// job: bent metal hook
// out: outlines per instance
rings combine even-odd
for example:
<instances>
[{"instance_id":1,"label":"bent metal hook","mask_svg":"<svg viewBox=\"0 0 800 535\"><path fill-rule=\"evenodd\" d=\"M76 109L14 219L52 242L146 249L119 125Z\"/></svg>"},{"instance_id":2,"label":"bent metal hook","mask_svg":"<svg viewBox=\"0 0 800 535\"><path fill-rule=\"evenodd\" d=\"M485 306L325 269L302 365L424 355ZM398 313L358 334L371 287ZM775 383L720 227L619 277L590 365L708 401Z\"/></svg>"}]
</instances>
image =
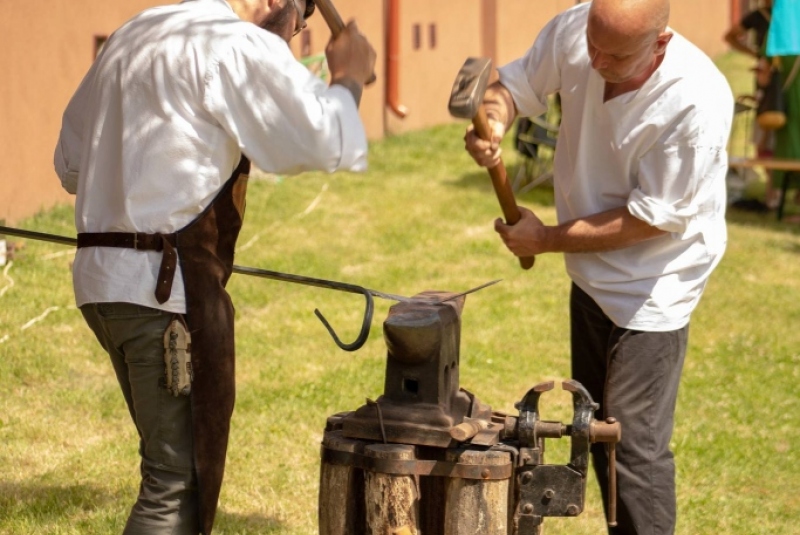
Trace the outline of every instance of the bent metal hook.
<instances>
[{"instance_id":1,"label":"bent metal hook","mask_svg":"<svg viewBox=\"0 0 800 535\"><path fill-rule=\"evenodd\" d=\"M402 302L412 302L413 298L378 291L352 284L309 277L250 267L234 265L232 269L234 273L311 286L363 295L366 301L364 316L358 337L351 343L343 343L330 324L319 310L315 309L315 314L323 324L339 348L348 351L354 351L360 349L368 338L374 310L373 296L384 299ZM77 246L77 239L53 234L37 232L10 227L0 226L0 235L5 234L20 237L72 246ZM438 304L476 291L499 282L499 280L494 280L461 293L452 295L431 303Z\"/></svg>"},{"instance_id":2,"label":"bent metal hook","mask_svg":"<svg viewBox=\"0 0 800 535\"><path fill-rule=\"evenodd\" d=\"M321 321L332 337L337 346L346 351L354 351L361 348L368 338L374 310L373 296L396 301L411 301L411 298L369 289L357 285L278 272L255 268L234 265L232 270L235 273L312 286L363 295L366 301L365 310L360 332L356 340L351 343L343 343L330 324L318 309L315 309L315 314ZM0 225L0 235L8 235L36 240L56 243L69 246L77 246L77 239L69 237L20 229Z\"/></svg>"}]
</instances>

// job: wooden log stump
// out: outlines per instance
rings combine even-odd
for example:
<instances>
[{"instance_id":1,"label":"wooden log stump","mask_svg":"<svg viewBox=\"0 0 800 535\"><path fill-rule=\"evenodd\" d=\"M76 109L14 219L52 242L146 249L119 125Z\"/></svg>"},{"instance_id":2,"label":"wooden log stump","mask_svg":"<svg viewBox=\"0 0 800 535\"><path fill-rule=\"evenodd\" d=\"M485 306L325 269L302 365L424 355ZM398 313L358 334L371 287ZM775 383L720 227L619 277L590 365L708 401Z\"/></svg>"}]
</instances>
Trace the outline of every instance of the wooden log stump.
<instances>
[{"instance_id":1,"label":"wooden log stump","mask_svg":"<svg viewBox=\"0 0 800 535\"><path fill-rule=\"evenodd\" d=\"M320 485L318 507L319 535L365 535L364 486L364 471L351 465L335 464L326 461L323 454L320 476ZM334 452L355 453L363 453L366 443L359 440L342 437L340 431L330 431L325 433L322 444L324 453L326 448Z\"/></svg>"},{"instance_id":2,"label":"wooden log stump","mask_svg":"<svg viewBox=\"0 0 800 535\"><path fill-rule=\"evenodd\" d=\"M508 504L509 496L509 479L482 480L472 479L448 478L446 485L444 529L444 535L464 535L468 534L495 535L508 535L509 512ZM452 449L447 451L447 460L463 464L483 466L504 465L511 463L509 452L500 451L484 451L465 449Z\"/></svg>"},{"instance_id":3,"label":"wooden log stump","mask_svg":"<svg viewBox=\"0 0 800 535\"><path fill-rule=\"evenodd\" d=\"M416 478L410 475L394 475L369 471L365 471L366 529L367 535L419 535L419 499ZM366 447L364 453L367 457L400 461L416 460L415 446L392 444L373 444Z\"/></svg>"}]
</instances>

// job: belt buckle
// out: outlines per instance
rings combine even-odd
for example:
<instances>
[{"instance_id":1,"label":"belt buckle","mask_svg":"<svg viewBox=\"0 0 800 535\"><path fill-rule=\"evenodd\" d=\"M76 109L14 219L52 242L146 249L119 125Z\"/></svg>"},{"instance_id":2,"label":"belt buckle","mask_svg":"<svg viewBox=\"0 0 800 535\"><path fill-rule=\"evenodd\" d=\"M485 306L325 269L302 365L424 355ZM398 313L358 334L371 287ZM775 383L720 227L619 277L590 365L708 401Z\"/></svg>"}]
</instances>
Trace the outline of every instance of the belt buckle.
<instances>
[{"instance_id":1,"label":"belt buckle","mask_svg":"<svg viewBox=\"0 0 800 535\"><path fill-rule=\"evenodd\" d=\"M138 233L133 233L133 248L134 250L138 250Z\"/></svg>"}]
</instances>

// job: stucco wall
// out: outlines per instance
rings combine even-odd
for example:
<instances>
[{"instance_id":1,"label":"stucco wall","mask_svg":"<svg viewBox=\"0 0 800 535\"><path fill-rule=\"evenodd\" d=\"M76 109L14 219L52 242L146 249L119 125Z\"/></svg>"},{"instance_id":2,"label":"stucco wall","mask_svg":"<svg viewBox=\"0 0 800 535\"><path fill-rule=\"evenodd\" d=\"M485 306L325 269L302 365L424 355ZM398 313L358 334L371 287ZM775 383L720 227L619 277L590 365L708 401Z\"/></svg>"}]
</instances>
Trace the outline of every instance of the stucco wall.
<instances>
[{"instance_id":1,"label":"stucco wall","mask_svg":"<svg viewBox=\"0 0 800 535\"><path fill-rule=\"evenodd\" d=\"M170 3L166 0L5 0L0 26L4 49L0 57L0 72L5 73L0 83L0 163L3 175L0 181L0 218L12 224L21 218L71 198L62 191L52 167L52 156L65 106L94 57L95 36L109 34L132 15L149 6ZM447 106L454 77L467 56L492 55L496 67L527 51L539 30L553 15L575 4L573 0L399 0L398 24L400 35L398 91L399 102L410 110L403 120L386 110L386 37L388 0L334 0L343 19L355 18L378 52L377 82L365 90L360 111L371 139L452 121ZM731 4L741 0L672 0L671 25L713 57L726 49L721 37L731 22ZM319 13L308 22L306 53L322 54L330 34ZM303 40L302 35L292 42L292 49L300 57ZM414 28L419 27L419 47L415 47ZM435 28L435 44L431 39L431 27Z\"/></svg>"},{"instance_id":2,"label":"stucco wall","mask_svg":"<svg viewBox=\"0 0 800 535\"><path fill-rule=\"evenodd\" d=\"M334 5L345 23L352 19L356 19L359 28L371 42L377 53L376 74L376 82L364 90L360 109L368 137L373 139L382 137L384 129L383 107L385 87L385 72L384 5L383 0L335 0ZM308 21L308 27L304 32L310 41L310 48L306 51L312 55L324 54L324 50L330 38L330 31L318 10ZM297 57L303 56L303 33L292 40L290 46Z\"/></svg>"},{"instance_id":3,"label":"stucco wall","mask_svg":"<svg viewBox=\"0 0 800 535\"><path fill-rule=\"evenodd\" d=\"M61 122L61 115L70 97L94 58L95 35L109 34L122 22L144 8L161 3L157 0L93 1L65 0L4 0L0 27L4 45L0 60L0 70L4 75L0 84L0 109L3 113L0 128L0 164L3 168L0 183L0 218L10 223L56 203L68 201L69 197L63 192L53 171L52 157Z\"/></svg>"},{"instance_id":4,"label":"stucco wall","mask_svg":"<svg viewBox=\"0 0 800 535\"><path fill-rule=\"evenodd\" d=\"M712 58L729 49L722 37L731 25L731 0L704 0L700 1L680 0L672 0L671 5L670 26L696 45Z\"/></svg>"}]
</instances>

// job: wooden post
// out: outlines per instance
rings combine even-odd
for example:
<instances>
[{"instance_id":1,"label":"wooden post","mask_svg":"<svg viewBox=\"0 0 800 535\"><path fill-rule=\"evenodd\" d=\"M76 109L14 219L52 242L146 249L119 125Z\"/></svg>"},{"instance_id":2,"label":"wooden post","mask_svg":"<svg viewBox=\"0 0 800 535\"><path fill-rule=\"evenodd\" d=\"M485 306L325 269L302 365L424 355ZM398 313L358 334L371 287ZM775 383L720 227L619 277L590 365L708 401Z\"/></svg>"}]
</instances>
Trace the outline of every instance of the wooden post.
<instances>
[{"instance_id":1,"label":"wooden post","mask_svg":"<svg viewBox=\"0 0 800 535\"><path fill-rule=\"evenodd\" d=\"M419 535L419 516L418 512L419 500L416 477L408 475L394 475L369 471L365 471L365 487L367 535ZM379 459L400 460L416 460L415 446L392 444L373 444L367 446L364 452L365 456Z\"/></svg>"},{"instance_id":2,"label":"wooden post","mask_svg":"<svg viewBox=\"0 0 800 535\"><path fill-rule=\"evenodd\" d=\"M509 479L486 480L447 478L445 504L444 535L458 535L478 533L482 535L508 535L508 519ZM510 464L510 453L501 451L482 451L466 449L452 449L447 451L447 460L463 464L485 466Z\"/></svg>"},{"instance_id":3,"label":"wooden post","mask_svg":"<svg viewBox=\"0 0 800 535\"><path fill-rule=\"evenodd\" d=\"M325 461L323 456L320 475L320 483L318 507L319 535L365 535L364 488L364 471L349 465L333 464ZM327 431L323 438L323 448L346 453L362 453L366 443L359 440L341 437L341 431Z\"/></svg>"}]
</instances>

